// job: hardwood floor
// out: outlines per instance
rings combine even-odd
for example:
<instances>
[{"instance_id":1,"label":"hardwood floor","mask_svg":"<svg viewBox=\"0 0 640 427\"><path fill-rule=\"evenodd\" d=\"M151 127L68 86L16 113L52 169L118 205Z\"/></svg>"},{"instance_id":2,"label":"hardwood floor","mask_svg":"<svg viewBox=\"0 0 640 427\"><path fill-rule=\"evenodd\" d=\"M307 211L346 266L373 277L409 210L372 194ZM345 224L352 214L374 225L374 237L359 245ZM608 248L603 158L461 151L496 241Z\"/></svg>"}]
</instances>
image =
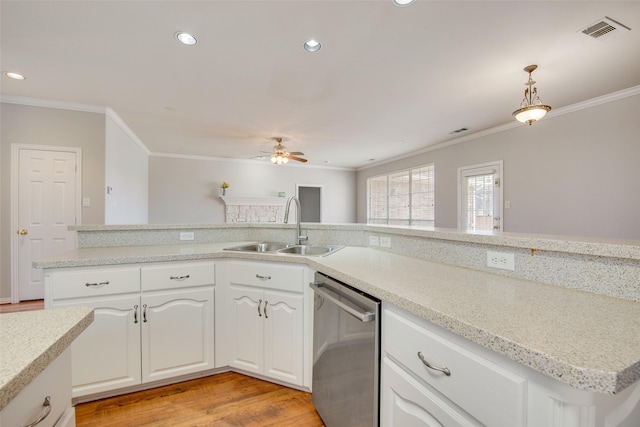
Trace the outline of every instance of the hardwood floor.
<instances>
[{"instance_id":1,"label":"hardwood floor","mask_svg":"<svg viewBox=\"0 0 640 427\"><path fill-rule=\"evenodd\" d=\"M44 309L44 304L43 300L35 300L31 301L27 301L21 302L17 304L0 304L0 313L9 313L25 311L40 310Z\"/></svg>"},{"instance_id":2,"label":"hardwood floor","mask_svg":"<svg viewBox=\"0 0 640 427\"><path fill-rule=\"evenodd\" d=\"M232 372L228 372L204 378L130 394L76 405L76 419L77 427L203 427L207 426L226 427L262 427L266 426L293 427L320 427L324 426L311 401L311 394L270 383Z\"/></svg>"}]
</instances>

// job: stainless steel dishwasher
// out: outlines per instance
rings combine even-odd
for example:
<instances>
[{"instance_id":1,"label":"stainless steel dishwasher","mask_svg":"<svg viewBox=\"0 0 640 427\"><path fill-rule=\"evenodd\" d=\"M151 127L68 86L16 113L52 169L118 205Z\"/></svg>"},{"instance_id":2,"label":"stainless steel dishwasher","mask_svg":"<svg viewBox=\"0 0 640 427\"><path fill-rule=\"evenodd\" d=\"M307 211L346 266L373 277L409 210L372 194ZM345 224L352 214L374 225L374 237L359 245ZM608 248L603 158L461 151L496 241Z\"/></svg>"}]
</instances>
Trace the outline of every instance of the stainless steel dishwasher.
<instances>
[{"instance_id":1,"label":"stainless steel dishwasher","mask_svg":"<svg viewBox=\"0 0 640 427\"><path fill-rule=\"evenodd\" d=\"M313 370L312 399L317 411L327 427L377 427L379 423L380 323L380 301L346 284L316 272L315 282L310 285L314 292L314 322L313 345L314 357Z\"/></svg>"}]
</instances>

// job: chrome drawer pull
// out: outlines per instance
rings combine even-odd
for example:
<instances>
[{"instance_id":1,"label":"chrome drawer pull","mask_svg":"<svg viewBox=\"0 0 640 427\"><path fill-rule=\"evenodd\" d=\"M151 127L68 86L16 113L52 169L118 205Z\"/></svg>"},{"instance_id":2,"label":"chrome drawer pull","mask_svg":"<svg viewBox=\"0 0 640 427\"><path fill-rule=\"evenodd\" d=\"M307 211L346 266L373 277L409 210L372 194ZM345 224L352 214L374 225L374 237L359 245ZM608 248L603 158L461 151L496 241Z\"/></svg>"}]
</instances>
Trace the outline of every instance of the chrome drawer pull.
<instances>
[{"instance_id":1,"label":"chrome drawer pull","mask_svg":"<svg viewBox=\"0 0 640 427\"><path fill-rule=\"evenodd\" d=\"M426 360L425 359L421 351L420 353L420 350L417 354L419 359L420 359L425 366L433 370L435 370L443 373L447 376L451 376L451 371L446 367L442 367L444 368L437 367L431 364Z\"/></svg>"},{"instance_id":2,"label":"chrome drawer pull","mask_svg":"<svg viewBox=\"0 0 640 427\"><path fill-rule=\"evenodd\" d=\"M262 301L262 299L259 299L258 312L259 317L262 317L261 310L260 312Z\"/></svg>"},{"instance_id":3,"label":"chrome drawer pull","mask_svg":"<svg viewBox=\"0 0 640 427\"><path fill-rule=\"evenodd\" d=\"M266 299L265 301L265 305L263 310L265 318L266 319L268 319L267 310L268 301Z\"/></svg>"},{"instance_id":4,"label":"chrome drawer pull","mask_svg":"<svg viewBox=\"0 0 640 427\"><path fill-rule=\"evenodd\" d=\"M50 396L45 397L42 407L44 408L42 413L36 420L29 424L22 427L33 427L35 426L44 420L49 415L51 411L51 407Z\"/></svg>"},{"instance_id":5,"label":"chrome drawer pull","mask_svg":"<svg viewBox=\"0 0 640 427\"><path fill-rule=\"evenodd\" d=\"M191 276L189 275L184 275L182 276L170 276L170 280L178 280L187 279Z\"/></svg>"},{"instance_id":6,"label":"chrome drawer pull","mask_svg":"<svg viewBox=\"0 0 640 427\"><path fill-rule=\"evenodd\" d=\"M146 323L147 321L147 304L143 304L143 322Z\"/></svg>"},{"instance_id":7,"label":"chrome drawer pull","mask_svg":"<svg viewBox=\"0 0 640 427\"><path fill-rule=\"evenodd\" d=\"M138 322L138 305L134 305L134 324L137 324Z\"/></svg>"},{"instance_id":8,"label":"chrome drawer pull","mask_svg":"<svg viewBox=\"0 0 640 427\"><path fill-rule=\"evenodd\" d=\"M256 274L256 278L263 280L270 280L271 278L270 274L269 276L263 276L259 274Z\"/></svg>"},{"instance_id":9,"label":"chrome drawer pull","mask_svg":"<svg viewBox=\"0 0 640 427\"><path fill-rule=\"evenodd\" d=\"M105 282L95 283L88 283L90 282L85 283L85 286L88 287L97 287L107 285L109 284L109 281L103 281Z\"/></svg>"}]
</instances>

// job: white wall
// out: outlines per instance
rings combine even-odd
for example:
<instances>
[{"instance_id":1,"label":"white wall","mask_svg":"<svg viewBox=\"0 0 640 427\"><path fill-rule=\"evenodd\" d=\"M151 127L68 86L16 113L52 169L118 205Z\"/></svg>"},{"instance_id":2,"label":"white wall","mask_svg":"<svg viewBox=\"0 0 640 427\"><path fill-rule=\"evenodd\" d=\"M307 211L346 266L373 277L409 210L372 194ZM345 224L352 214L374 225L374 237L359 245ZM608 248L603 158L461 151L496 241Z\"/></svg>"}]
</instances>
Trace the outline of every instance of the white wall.
<instances>
[{"instance_id":1,"label":"white wall","mask_svg":"<svg viewBox=\"0 0 640 427\"><path fill-rule=\"evenodd\" d=\"M278 192L286 192L287 197L295 194L296 184L315 185L323 185L323 223L355 223L355 171L324 168L319 168L309 165L297 165L275 166L270 163L258 161L226 160L206 158L167 157L151 155L149 162L149 223L163 224L170 223L224 223L224 205L219 196L219 185L224 181L229 183L228 195L243 197L276 197Z\"/></svg>"},{"instance_id":2,"label":"white wall","mask_svg":"<svg viewBox=\"0 0 640 427\"><path fill-rule=\"evenodd\" d=\"M358 171L357 178L357 222L366 222L366 181L368 177L430 163L435 164L436 227L457 228L457 167L504 159L504 201L511 201L511 209L504 209L504 230L512 232L640 239L640 122L638 114L640 110L640 95L635 95L555 117L548 117L530 126L523 125L495 134L415 155L409 158Z\"/></svg>"},{"instance_id":3,"label":"white wall","mask_svg":"<svg viewBox=\"0 0 640 427\"><path fill-rule=\"evenodd\" d=\"M121 119L113 112L107 109L105 136L105 185L112 188L111 194L107 194L105 187L105 224L146 224L148 219L148 159L149 151L138 139Z\"/></svg>"}]
</instances>

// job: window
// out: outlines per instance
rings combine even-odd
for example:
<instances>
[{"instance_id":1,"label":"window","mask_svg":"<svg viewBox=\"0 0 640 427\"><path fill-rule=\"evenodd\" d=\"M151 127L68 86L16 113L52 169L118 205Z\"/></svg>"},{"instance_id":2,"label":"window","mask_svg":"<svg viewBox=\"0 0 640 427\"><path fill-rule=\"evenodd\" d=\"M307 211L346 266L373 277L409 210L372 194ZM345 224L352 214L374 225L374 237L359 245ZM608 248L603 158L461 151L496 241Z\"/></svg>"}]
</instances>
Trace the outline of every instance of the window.
<instances>
[{"instance_id":1,"label":"window","mask_svg":"<svg viewBox=\"0 0 640 427\"><path fill-rule=\"evenodd\" d=\"M502 173L502 161L498 162L459 168L459 201L458 205L459 219L459 228L468 231L489 231L502 229L502 207L501 203L502 195L501 177Z\"/></svg>"},{"instance_id":2,"label":"window","mask_svg":"<svg viewBox=\"0 0 640 427\"><path fill-rule=\"evenodd\" d=\"M435 215L434 166L430 165L367 179L368 191L368 223L373 224L398 225L412 225L433 226Z\"/></svg>"}]
</instances>

